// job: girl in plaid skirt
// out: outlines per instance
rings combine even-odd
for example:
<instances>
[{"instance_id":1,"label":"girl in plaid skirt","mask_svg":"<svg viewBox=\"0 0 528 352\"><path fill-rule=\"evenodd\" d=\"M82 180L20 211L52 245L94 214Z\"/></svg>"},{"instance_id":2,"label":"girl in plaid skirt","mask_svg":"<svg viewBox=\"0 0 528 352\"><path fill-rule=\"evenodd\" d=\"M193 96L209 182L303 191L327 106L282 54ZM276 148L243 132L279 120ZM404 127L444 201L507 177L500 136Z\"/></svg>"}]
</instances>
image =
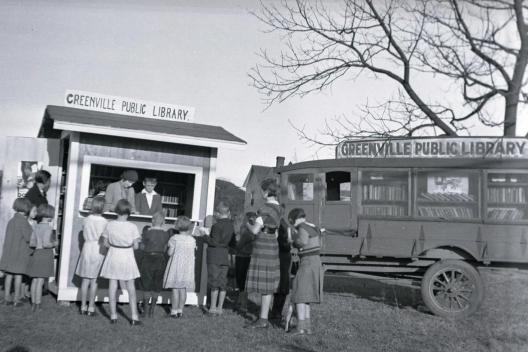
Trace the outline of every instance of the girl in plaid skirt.
<instances>
[{"instance_id":1,"label":"girl in plaid skirt","mask_svg":"<svg viewBox=\"0 0 528 352\"><path fill-rule=\"evenodd\" d=\"M247 326L254 328L265 328L269 326L268 319L269 308L272 296L276 291L278 287L280 276L280 268L278 250L278 245L276 232L278 224L272 216L266 216L263 221L263 229L256 237L248 271L246 283L246 291L251 294L252 292L261 294L261 305L260 318Z\"/></svg>"}]
</instances>

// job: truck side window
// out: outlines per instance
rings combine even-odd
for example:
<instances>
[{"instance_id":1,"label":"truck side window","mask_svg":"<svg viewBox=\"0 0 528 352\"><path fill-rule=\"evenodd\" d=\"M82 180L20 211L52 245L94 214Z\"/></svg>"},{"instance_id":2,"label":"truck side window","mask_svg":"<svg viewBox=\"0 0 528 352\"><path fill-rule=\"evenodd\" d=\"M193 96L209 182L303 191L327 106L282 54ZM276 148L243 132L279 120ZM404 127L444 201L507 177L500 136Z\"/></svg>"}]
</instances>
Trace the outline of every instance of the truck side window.
<instances>
[{"instance_id":1,"label":"truck side window","mask_svg":"<svg viewBox=\"0 0 528 352\"><path fill-rule=\"evenodd\" d=\"M516 173L503 173L489 172L487 180L488 188L487 218L491 220L500 221L518 221L528 219L527 197L528 179L528 174Z\"/></svg>"},{"instance_id":2,"label":"truck side window","mask_svg":"<svg viewBox=\"0 0 528 352\"><path fill-rule=\"evenodd\" d=\"M298 200L309 201L313 200L314 194L314 179L312 174L292 174L288 176L288 181L287 185L288 195L288 199L293 200Z\"/></svg>"},{"instance_id":3,"label":"truck side window","mask_svg":"<svg viewBox=\"0 0 528 352\"><path fill-rule=\"evenodd\" d=\"M417 215L422 217L441 218L475 218L479 217L478 195L479 185L479 175L475 173L460 171L446 170L444 171L421 171L417 173L417 184L416 201Z\"/></svg>"},{"instance_id":4,"label":"truck side window","mask_svg":"<svg viewBox=\"0 0 528 352\"><path fill-rule=\"evenodd\" d=\"M351 179L350 172L338 171L335 171L326 173L326 201L351 201Z\"/></svg>"},{"instance_id":5,"label":"truck side window","mask_svg":"<svg viewBox=\"0 0 528 352\"><path fill-rule=\"evenodd\" d=\"M408 196L409 180L409 171L401 171L385 170L381 171L361 170L362 212L363 215L377 217L397 217L408 216L409 200Z\"/></svg>"}]
</instances>

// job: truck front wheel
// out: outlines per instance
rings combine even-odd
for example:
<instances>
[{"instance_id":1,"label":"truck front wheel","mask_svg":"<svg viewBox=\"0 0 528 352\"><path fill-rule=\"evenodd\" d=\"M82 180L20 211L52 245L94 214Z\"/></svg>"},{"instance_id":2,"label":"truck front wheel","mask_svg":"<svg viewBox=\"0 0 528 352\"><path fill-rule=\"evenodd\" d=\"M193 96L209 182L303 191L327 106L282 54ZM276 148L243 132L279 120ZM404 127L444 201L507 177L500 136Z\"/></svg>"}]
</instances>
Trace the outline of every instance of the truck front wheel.
<instances>
[{"instance_id":1,"label":"truck front wheel","mask_svg":"<svg viewBox=\"0 0 528 352\"><path fill-rule=\"evenodd\" d=\"M441 260L428 268L422 280L421 289L422 297L427 307L436 315L451 318L459 318L467 316L475 312L482 302L484 295L484 288L482 280L478 271L471 265L466 262L459 260Z\"/></svg>"}]
</instances>

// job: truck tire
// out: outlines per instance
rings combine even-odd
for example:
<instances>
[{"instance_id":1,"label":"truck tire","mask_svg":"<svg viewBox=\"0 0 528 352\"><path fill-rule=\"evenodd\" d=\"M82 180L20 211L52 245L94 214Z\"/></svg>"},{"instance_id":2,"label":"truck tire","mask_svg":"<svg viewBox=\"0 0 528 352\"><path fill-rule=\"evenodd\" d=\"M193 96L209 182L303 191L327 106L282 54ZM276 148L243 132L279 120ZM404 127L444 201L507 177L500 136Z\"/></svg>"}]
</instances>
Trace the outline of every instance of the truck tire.
<instances>
[{"instance_id":1,"label":"truck tire","mask_svg":"<svg viewBox=\"0 0 528 352\"><path fill-rule=\"evenodd\" d=\"M428 268L422 280L421 287L422 298L425 304L433 314L443 317L450 318L463 318L475 312L479 307L484 297L484 286L479 273L476 268L464 261L451 259L449 260L442 260L434 264Z\"/></svg>"}]
</instances>

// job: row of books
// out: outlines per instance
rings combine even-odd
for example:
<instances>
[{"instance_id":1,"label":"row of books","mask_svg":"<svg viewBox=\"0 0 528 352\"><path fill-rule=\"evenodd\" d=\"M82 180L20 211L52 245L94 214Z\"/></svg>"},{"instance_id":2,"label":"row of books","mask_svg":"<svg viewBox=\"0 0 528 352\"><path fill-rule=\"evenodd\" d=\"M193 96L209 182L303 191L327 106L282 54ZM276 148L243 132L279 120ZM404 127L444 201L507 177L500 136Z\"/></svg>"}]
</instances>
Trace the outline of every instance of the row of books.
<instances>
[{"instance_id":1,"label":"row of books","mask_svg":"<svg viewBox=\"0 0 528 352\"><path fill-rule=\"evenodd\" d=\"M488 202L517 203L526 203L526 191L525 187L489 187L488 190Z\"/></svg>"},{"instance_id":2,"label":"row of books","mask_svg":"<svg viewBox=\"0 0 528 352\"><path fill-rule=\"evenodd\" d=\"M454 218L472 218L474 217L473 213L473 209L469 207L418 207L418 216L431 217Z\"/></svg>"},{"instance_id":3,"label":"row of books","mask_svg":"<svg viewBox=\"0 0 528 352\"><path fill-rule=\"evenodd\" d=\"M524 213L521 209L513 208L491 208L493 209L488 209L488 218L492 219L501 220L518 220L523 219Z\"/></svg>"},{"instance_id":4,"label":"row of books","mask_svg":"<svg viewBox=\"0 0 528 352\"><path fill-rule=\"evenodd\" d=\"M176 208L163 208L163 210L165 214L166 217L177 217L178 215L178 209Z\"/></svg>"},{"instance_id":5,"label":"row of books","mask_svg":"<svg viewBox=\"0 0 528 352\"><path fill-rule=\"evenodd\" d=\"M474 196L469 194L455 193L430 193L422 192L418 201L424 201L447 202L470 202L475 200Z\"/></svg>"},{"instance_id":6,"label":"row of books","mask_svg":"<svg viewBox=\"0 0 528 352\"><path fill-rule=\"evenodd\" d=\"M162 202L165 203L175 203L175 204L179 203L179 198L178 196L174 196L168 195L169 196L164 195L163 197L162 195Z\"/></svg>"},{"instance_id":7,"label":"row of books","mask_svg":"<svg viewBox=\"0 0 528 352\"><path fill-rule=\"evenodd\" d=\"M407 200L407 185L381 185L367 184L362 186L363 200L378 200L399 201L403 201Z\"/></svg>"},{"instance_id":8,"label":"row of books","mask_svg":"<svg viewBox=\"0 0 528 352\"><path fill-rule=\"evenodd\" d=\"M407 216L407 207L399 206L363 206L363 215L376 216Z\"/></svg>"}]
</instances>

